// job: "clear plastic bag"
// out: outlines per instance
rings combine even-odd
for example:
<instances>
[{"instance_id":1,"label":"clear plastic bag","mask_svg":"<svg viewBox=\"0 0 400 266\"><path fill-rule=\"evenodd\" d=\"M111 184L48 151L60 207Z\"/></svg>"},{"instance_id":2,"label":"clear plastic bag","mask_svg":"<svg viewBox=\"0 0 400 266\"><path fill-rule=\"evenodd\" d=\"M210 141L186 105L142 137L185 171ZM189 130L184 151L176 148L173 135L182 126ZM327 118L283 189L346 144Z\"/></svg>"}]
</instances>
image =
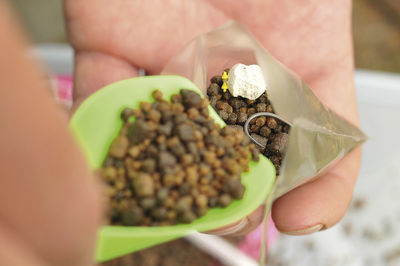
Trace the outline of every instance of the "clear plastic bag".
<instances>
[{"instance_id":1,"label":"clear plastic bag","mask_svg":"<svg viewBox=\"0 0 400 266\"><path fill-rule=\"evenodd\" d=\"M366 140L365 134L359 129L323 105L303 80L294 73L290 71L265 50L263 46L242 26L235 22L230 22L221 27L198 37L185 46L178 54L173 57L163 70L163 74L174 74L181 75L193 81L202 91L205 95L211 77L238 63L249 65L256 64L260 66L268 86L267 93L276 113L293 124L290 130L288 147L280 171L280 175L277 179L267 205L267 210L275 199L296 187L317 177L357 146Z\"/></svg>"}]
</instances>

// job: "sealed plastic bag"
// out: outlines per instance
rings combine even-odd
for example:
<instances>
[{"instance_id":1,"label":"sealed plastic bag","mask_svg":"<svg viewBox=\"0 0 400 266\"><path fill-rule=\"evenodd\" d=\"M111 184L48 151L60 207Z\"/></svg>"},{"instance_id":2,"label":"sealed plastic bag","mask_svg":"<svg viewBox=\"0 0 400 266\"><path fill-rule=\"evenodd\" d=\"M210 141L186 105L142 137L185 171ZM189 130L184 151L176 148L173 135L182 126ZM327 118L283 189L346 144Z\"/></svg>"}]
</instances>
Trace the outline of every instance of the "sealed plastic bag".
<instances>
[{"instance_id":1,"label":"sealed plastic bag","mask_svg":"<svg viewBox=\"0 0 400 266\"><path fill-rule=\"evenodd\" d=\"M235 22L230 22L222 27L196 38L187 45L176 55L170 61L163 70L163 74L172 74L181 75L193 81L202 91L205 95L211 77L238 63L247 65L256 64L260 66L265 79L268 85L267 93L276 113L292 124L289 136L289 144L281 168L280 175L276 182L273 194L275 199L294 188L316 177L339 160L366 139L363 132L324 106L305 83L297 75L290 71L267 52L249 32L239 24Z\"/></svg>"},{"instance_id":2,"label":"sealed plastic bag","mask_svg":"<svg viewBox=\"0 0 400 266\"><path fill-rule=\"evenodd\" d=\"M170 61L163 70L163 74L172 74L181 75L193 81L202 91L205 95L211 77L221 73L225 69L239 63L247 65L255 64L260 66L267 85L267 91L268 97L272 104L276 114L288 121L292 124L289 135L289 143L280 170L280 175L275 183L273 191L269 197L266 208L268 212L272 203L275 199L296 187L321 175L358 145L365 141L366 137L362 131L323 105L301 78L289 70L268 53L264 48L246 29L236 22L231 22L219 28L196 38L187 45L176 55Z\"/></svg>"}]
</instances>

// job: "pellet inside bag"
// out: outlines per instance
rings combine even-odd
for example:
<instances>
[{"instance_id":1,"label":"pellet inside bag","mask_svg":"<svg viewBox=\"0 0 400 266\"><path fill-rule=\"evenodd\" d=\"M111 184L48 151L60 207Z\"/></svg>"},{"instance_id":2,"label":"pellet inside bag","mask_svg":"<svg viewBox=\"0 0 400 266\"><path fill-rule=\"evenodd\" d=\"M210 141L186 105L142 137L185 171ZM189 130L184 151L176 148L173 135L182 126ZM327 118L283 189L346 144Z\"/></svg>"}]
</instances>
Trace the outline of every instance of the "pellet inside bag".
<instances>
[{"instance_id":1,"label":"pellet inside bag","mask_svg":"<svg viewBox=\"0 0 400 266\"><path fill-rule=\"evenodd\" d=\"M203 94L207 96L207 89L213 76L220 75L224 70L238 64L248 65L259 65L266 85L266 91L275 113L292 124L289 133L288 144L272 194L272 201L296 187L322 174L327 169L333 165L353 149L366 140L365 134L359 129L323 105L301 78L289 70L268 53L256 39L242 26L235 22L230 22L213 31L199 36L186 45L182 50L173 57L163 70L163 74L173 74L183 76L191 80L202 90Z\"/></svg>"}]
</instances>

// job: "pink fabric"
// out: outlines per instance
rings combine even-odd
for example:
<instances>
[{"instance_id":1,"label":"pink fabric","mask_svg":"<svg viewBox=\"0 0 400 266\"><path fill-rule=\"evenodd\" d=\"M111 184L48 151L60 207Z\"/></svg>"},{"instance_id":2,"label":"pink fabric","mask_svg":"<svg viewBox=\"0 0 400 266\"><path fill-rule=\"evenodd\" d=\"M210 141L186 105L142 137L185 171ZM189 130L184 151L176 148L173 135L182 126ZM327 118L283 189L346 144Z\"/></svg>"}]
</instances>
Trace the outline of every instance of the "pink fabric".
<instances>
[{"instance_id":1,"label":"pink fabric","mask_svg":"<svg viewBox=\"0 0 400 266\"><path fill-rule=\"evenodd\" d=\"M236 246L244 253L255 260L258 261L260 253L261 247L261 238L262 236L264 223L263 223L253 231L246 236L244 240ZM269 216L268 220L267 239L267 244L265 252L266 252L268 247L272 245L276 240L279 234L270 216ZM221 266L220 262L214 262L209 266Z\"/></svg>"},{"instance_id":2,"label":"pink fabric","mask_svg":"<svg viewBox=\"0 0 400 266\"><path fill-rule=\"evenodd\" d=\"M72 104L73 80L72 75L59 75L55 77L56 94L57 100L58 100L65 103Z\"/></svg>"},{"instance_id":3,"label":"pink fabric","mask_svg":"<svg viewBox=\"0 0 400 266\"><path fill-rule=\"evenodd\" d=\"M243 242L239 243L238 248L245 253L256 260L258 260L261 246L261 239L263 231L264 223L263 223L259 226L253 231L246 236ZM279 233L278 232L270 216L268 219L267 242L267 246L269 246L276 240Z\"/></svg>"}]
</instances>

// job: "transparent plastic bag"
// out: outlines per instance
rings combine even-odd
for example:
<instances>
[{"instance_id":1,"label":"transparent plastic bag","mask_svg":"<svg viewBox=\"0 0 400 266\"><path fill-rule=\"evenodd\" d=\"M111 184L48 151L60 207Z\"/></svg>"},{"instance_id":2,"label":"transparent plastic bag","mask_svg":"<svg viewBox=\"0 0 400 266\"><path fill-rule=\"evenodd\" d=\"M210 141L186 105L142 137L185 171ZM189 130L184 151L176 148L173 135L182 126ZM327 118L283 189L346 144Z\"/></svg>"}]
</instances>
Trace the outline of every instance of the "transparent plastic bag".
<instances>
[{"instance_id":1,"label":"transparent plastic bag","mask_svg":"<svg viewBox=\"0 0 400 266\"><path fill-rule=\"evenodd\" d=\"M267 84L267 93L276 113L283 118L293 124L289 134L289 143L280 170L280 175L277 179L267 203L267 211L274 200L294 188L319 176L357 146L366 140L365 134L359 129L323 105L303 80L284 66L268 53L262 45L242 26L235 22L230 22L211 32L201 35L189 43L177 54L173 57L163 70L163 74L174 74L181 75L193 81L202 91L205 96L211 77L221 73L224 69L229 68L238 63L247 65L256 64L260 66Z\"/></svg>"}]
</instances>

